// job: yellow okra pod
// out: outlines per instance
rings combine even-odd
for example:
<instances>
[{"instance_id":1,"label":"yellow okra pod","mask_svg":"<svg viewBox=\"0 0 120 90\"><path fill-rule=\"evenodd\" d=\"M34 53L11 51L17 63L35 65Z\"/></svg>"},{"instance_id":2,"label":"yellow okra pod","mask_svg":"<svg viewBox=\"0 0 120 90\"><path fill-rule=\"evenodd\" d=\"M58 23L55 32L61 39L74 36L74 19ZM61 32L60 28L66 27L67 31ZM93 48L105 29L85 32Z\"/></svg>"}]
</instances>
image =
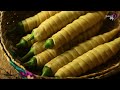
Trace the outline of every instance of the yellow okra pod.
<instances>
[{"instance_id":1,"label":"yellow okra pod","mask_svg":"<svg viewBox=\"0 0 120 90\"><path fill-rule=\"evenodd\" d=\"M46 20L37 27L38 28L33 29L32 33L30 34L28 35L30 36L26 35L25 37L28 37L26 36L30 37L30 39L23 39L23 37L17 45L17 47L21 47L26 45L27 47L27 43L31 44L31 45L33 44L29 43L30 40L39 41L41 41L49 37L58 31L62 29L61 28L65 27L66 25L70 23L76 19L80 16L86 13L85 11L62 11L59 13L55 14L55 15L50 17L50 18Z\"/></svg>"},{"instance_id":2,"label":"yellow okra pod","mask_svg":"<svg viewBox=\"0 0 120 90\"><path fill-rule=\"evenodd\" d=\"M60 29L64 27L68 24L72 22L72 21L76 19L80 16L86 13L85 11L61 11L61 12L56 14L45 21L37 28L33 30L34 38L36 41L40 41L49 37L53 34L60 30Z\"/></svg>"},{"instance_id":3,"label":"yellow okra pod","mask_svg":"<svg viewBox=\"0 0 120 90\"><path fill-rule=\"evenodd\" d=\"M102 24L102 21L98 23L85 32L74 38L70 43L65 43L67 44L63 45L64 46L57 49L45 50L44 44L45 42L44 41L36 43L32 47L28 53L29 54L27 54L23 57L21 61L25 62L29 59L26 59L31 56L34 56L36 58L38 67L41 67L42 66L49 61L54 58L58 55L62 53L67 50L68 50L72 47L78 44L79 43L84 41L85 40L86 40L95 35L98 33ZM51 55L51 57L49 57L49 55L46 54L51 54L51 53L55 53ZM47 56L46 57L42 57L42 55L44 55L45 53ZM38 65L38 62L41 62L41 64ZM43 61L45 63L42 63Z\"/></svg>"},{"instance_id":4,"label":"yellow okra pod","mask_svg":"<svg viewBox=\"0 0 120 90\"><path fill-rule=\"evenodd\" d=\"M30 32L35 28L36 28L44 21L57 13L61 12L59 11L42 11L33 16L25 19L26 20L22 20L21 22L23 25L25 33L26 32Z\"/></svg>"},{"instance_id":5,"label":"yellow okra pod","mask_svg":"<svg viewBox=\"0 0 120 90\"><path fill-rule=\"evenodd\" d=\"M81 16L77 19L73 21L73 22L69 24L65 27L63 28L51 37L46 41L45 46L47 48L58 48L62 46L64 44L70 41L81 33L84 32L91 27L97 23L102 20L104 20L105 16L107 13L108 12L102 11L97 11L99 12L88 13L85 15ZM49 45L49 43L50 42L53 44Z\"/></svg>"},{"instance_id":6,"label":"yellow okra pod","mask_svg":"<svg viewBox=\"0 0 120 90\"><path fill-rule=\"evenodd\" d=\"M119 28L116 28L112 30L112 31L104 33L104 34L93 37L91 39L79 44L71 49L72 50L69 50L58 56L47 63L43 69L43 73L44 74L41 74L45 76L48 71L49 73L50 68L53 76L57 71L57 70L70 62L79 56L94 48L99 45L109 41L120 31ZM47 72L47 69L44 69L45 68L49 68Z\"/></svg>"},{"instance_id":7,"label":"yellow okra pod","mask_svg":"<svg viewBox=\"0 0 120 90\"><path fill-rule=\"evenodd\" d=\"M55 76L64 77L72 77L79 76L83 73L87 72L87 71L92 69L95 68L95 67L100 65L106 62L107 61L113 56L120 50L120 37L110 42L100 45L84 54L75 59L71 62L59 69L55 74ZM97 51L98 53L95 52Z\"/></svg>"}]
</instances>

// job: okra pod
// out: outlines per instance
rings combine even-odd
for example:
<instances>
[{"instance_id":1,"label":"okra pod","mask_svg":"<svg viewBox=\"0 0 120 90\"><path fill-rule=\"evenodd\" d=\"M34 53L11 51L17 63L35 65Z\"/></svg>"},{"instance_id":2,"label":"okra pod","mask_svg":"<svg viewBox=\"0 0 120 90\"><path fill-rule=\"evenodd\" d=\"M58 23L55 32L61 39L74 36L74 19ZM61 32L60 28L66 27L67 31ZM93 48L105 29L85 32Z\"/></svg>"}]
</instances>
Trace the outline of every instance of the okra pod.
<instances>
[{"instance_id":1,"label":"okra pod","mask_svg":"<svg viewBox=\"0 0 120 90\"><path fill-rule=\"evenodd\" d=\"M44 51L45 49L44 45L45 41L44 39L43 41L39 42L35 42L30 49L30 50L25 56L20 59L20 61L24 62L23 63L29 60L30 57L31 59L31 57L40 53Z\"/></svg>"},{"instance_id":2,"label":"okra pod","mask_svg":"<svg viewBox=\"0 0 120 90\"><path fill-rule=\"evenodd\" d=\"M42 64L39 64L39 66L38 67L40 67L43 66L46 63L57 56L56 56L64 52L64 51L69 50L72 47L76 45L79 43L90 38L91 37L97 34L99 31L102 24L102 22L100 22L95 25L92 28L90 28L90 30L87 30L86 32L83 33L84 33L78 36L69 43L67 43L62 47L58 49L55 49L55 50L53 49L53 50L46 50L41 53L40 53L37 55L37 52L42 51L39 49L38 48L34 47L34 50L31 48L30 52L25 56L23 61L25 62L30 59L27 59L28 57L33 55L33 52L35 54L35 52L37 48L37 51L36 54L34 58L36 58L37 63L38 61L41 62ZM44 45L44 43L41 43L41 47L40 48L42 48L43 51L43 48L45 49L45 47L42 48L42 46ZM49 56L51 53L55 53L51 55L52 56L47 58L47 56ZM46 57L43 58L42 56L45 54L47 55ZM28 66L30 66L28 63L26 65L28 64ZM37 57L40 57L40 58L37 58ZM57 52L59 52L58 54ZM48 53L49 55L47 55ZM25 57L27 57L26 59ZM32 61L31 59L30 61ZM43 64L42 62L44 62ZM86 36L88 36L86 37ZM74 42L72 43L72 42ZM73 44L73 43L75 43ZM43 61L43 60L45 60ZM31 64L31 65L33 65ZM37 66L37 64L36 65ZM36 44L37 45L37 44ZM42 44L43 44L43 45ZM39 45L38 45L39 46ZM36 49L35 49L36 48ZM34 50L35 50L35 51ZM32 53L32 54L31 53ZM29 61L28 61L29 62ZM31 63L31 62L30 62ZM33 66L34 66L34 65ZM32 67L32 66L31 67Z\"/></svg>"},{"instance_id":3,"label":"okra pod","mask_svg":"<svg viewBox=\"0 0 120 90\"><path fill-rule=\"evenodd\" d=\"M79 44L70 50L67 51L53 59L46 64L45 65L44 69L45 68L47 67L48 69L49 67L48 72L47 69L45 69L46 71L43 71L43 75L42 73L43 76L47 74L45 73L51 72L49 71L50 69L53 75L57 72L57 70L67 64L72 61L79 56L80 56L90 50L101 44L105 43L109 41L120 31L119 28L116 28L112 30L112 31L104 33L104 34L92 37L91 39Z\"/></svg>"},{"instance_id":4,"label":"okra pod","mask_svg":"<svg viewBox=\"0 0 120 90\"><path fill-rule=\"evenodd\" d=\"M64 44L70 41L81 33L84 32L91 27L97 23L102 20L104 20L105 16L107 13L108 12L102 11L97 11L99 12L88 13L84 15L79 17L79 18L75 20L71 23L67 25L67 26L63 28L47 40L46 39L45 47L48 48L58 48L62 46ZM49 45L48 41L49 43L51 40L52 45Z\"/></svg>"},{"instance_id":5,"label":"okra pod","mask_svg":"<svg viewBox=\"0 0 120 90\"><path fill-rule=\"evenodd\" d=\"M50 17L50 18L46 20L37 27L38 28L33 29L32 34L29 35L30 39L29 39L25 41L29 43L29 41L34 39L36 41L41 41L49 37L53 34L60 30L60 29L64 27L68 24L72 22L72 21L76 19L80 16L86 13L85 11L62 11L59 13L55 14L55 15ZM18 47L22 47L22 43L21 45L17 44Z\"/></svg>"},{"instance_id":6,"label":"okra pod","mask_svg":"<svg viewBox=\"0 0 120 90\"><path fill-rule=\"evenodd\" d=\"M59 69L55 74L55 76L60 77L71 77L80 76L81 74L86 72L104 63L105 63L120 50L120 37L110 42L100 45L84 54L83 55L78 57L71 62ZM97 51L98 53L95 52ZM100 57L102 58L99 58Z\"/></svg>"},{"instance_id":7,"label":"okra pod","mask_svg":"<svg viewBox=\"0 0 120 90\"><path fill-rule=\"evenodd\" d=\"M36 28L43 22L47 19L56 14L57 13L61 12L59 11L42 11L33 16L27 18L19 22L18 23L14 29L15 32L16 30L19 32L24 33L22 34L30 32L35 28ZM18 31L18 30L19 30L20 31Z\"/></svg>"}]
</instances>

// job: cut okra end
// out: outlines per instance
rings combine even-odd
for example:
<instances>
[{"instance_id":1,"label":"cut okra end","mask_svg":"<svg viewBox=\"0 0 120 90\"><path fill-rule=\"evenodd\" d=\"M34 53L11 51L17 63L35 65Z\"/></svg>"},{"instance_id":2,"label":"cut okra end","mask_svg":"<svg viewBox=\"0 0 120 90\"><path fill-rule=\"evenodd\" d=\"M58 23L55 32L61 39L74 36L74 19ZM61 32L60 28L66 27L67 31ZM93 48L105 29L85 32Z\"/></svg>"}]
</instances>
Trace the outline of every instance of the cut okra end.
<instances>
[{"instance_id":1,"label":"cut okra end","mask_svg":"<svg viewBox=\"0 0 120 90\"><path fill-rule=\"evenodd\" d=\"M24 63L28 61L33 55L34 57L34 51L32 47L29 52L23 57L22 57L20 61Z\"/></svg>"},{"instance_id":2,"label":"cut okra end","mask_svg":"<svg viewBox=\"0 0 120 90\"><path fill-rule=\"evenodd\" d=\"M33 70L37 67L37 61L35 57L32 58L27 62L23 64L24 67L28 69Z\"/></svg>"},{"instance_id":3,"label":"cut okra end","mask_svg":"<svg viewBox=\"0 0 120 90\"><path fill-rule=\"evenodd\" d=\"M44 66L42 71L42 75L40 76L50 76L48 77L53 76L53 74L51 68L50 68L46 66Z\"/></svg>"},{"instance_id":4,"label":"cut okra end","mask_svg":"<svg viewBox=\"0 0 120 90\"><path fill-rule=\"evenodd\" d=\"M21 34L24 34L25 33L24 26L22 22L18 22L17 27L17 28Z\"/></svg>"},{"instance_id":5,"label":"cut okra end","mask_svg":"<svg viewBox=\"0 0 120 90\"><path fill-rule=\"evenodd\" d=\"M19 43L16 44L16 47L19 48L23 47L27 47L27 45L28 45L26 40L22 39L21 39Z\"/></svg>"},{"instance_id":6,"label":"cut okra end","mask_svg":"<svg viewBox=\"0 0 120 90\"><path fill-rule=\"evenodd\" d=\"M11 34L9 35L17 33L18 34L23 34L21 35L25 34L24 26L23 26L22 22L18 22L18 24L12 28L12 29L8 31L8 35Z\"/></svg>"},{"instance_id":7,"label":"cut okra end","mask_svg":"<svg viewBox=\"0 0 120 90\"><path fill-rule=\"evenodd\" d=\"M49 39L47 40L46 40L45 44L45 48L48 49L48 48L52 48L54 45L53 39Z\"/></svg>"}]
</instances>

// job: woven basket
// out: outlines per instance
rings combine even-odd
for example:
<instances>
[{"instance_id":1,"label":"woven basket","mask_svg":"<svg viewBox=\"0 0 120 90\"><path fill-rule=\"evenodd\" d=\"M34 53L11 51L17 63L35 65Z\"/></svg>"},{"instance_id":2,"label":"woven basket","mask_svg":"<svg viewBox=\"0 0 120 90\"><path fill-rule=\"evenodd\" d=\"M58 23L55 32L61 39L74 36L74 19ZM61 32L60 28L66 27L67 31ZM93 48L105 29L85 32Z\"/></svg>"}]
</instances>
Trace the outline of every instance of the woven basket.
<instances>
[{"instance_id":1,"label":"woven basket","mask_svg":"<svg viewBox=\"0 0 120 90\"><path fill-rule=\"evenodd\" d=\"M15 45L20 39L23 35L18 35L17 32L10 35L10 37L8 37L8 33L19 21L23 20L28 17L35 15L38 11L1 11L1 21L0 19L1 25L0 24L1 28L1 42L3 50L6 54L6 56L5 56L12 66L18 71L20 76L23 78L31 78L29 77L33 78L46 79L54 79L54 77L42 77L38 75L31 72L30 72L23 67L25 66L22 66L20 60L19 62L19 58L13 56L11 53L12 49L14 52L15 47L14 47ZM86 73L81 75L80 77L76 77L62 78L65 79L99 79L108 77L118 73L119 71L120 73L120 57L119 53L120 53L119 51L115 56L110 59L112 60L108 60L108 62ZM114 26L116 26L120 23L118 22L114 24L116 25ZM114 27L109 27L109 29L112 28Z\"/></svg>"}]
</instances>

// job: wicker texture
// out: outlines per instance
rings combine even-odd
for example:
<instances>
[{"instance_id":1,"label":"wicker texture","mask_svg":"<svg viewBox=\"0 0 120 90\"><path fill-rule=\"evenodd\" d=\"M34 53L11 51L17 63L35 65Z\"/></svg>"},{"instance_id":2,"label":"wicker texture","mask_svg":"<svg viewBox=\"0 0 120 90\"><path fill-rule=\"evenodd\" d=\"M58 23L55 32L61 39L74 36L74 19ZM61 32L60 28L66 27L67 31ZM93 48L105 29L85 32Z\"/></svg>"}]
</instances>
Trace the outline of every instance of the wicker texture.
<instances>
[{"instance_id":1,"label":"wicker texture","mask_svg":"<svg viewBox=\"0 0 120 90\"><path fill-rule=\"evenodd\" d=\"M17 39L16 37L15 39L16 34L10 35L12 36L8 38L6 34L10 29L11 31L11 28L15 26L17 22L22 20L26 18L34 15L35 14L37 13L33 11L6 11L8 12L4 12L0 13L3 15L1 15L2 19L1 28L1 42L3 46L2 45L2 49L3 47L5 52L2 53L7 53L7 55L4 55L5 56L2 59L6 60L7 58L8 62L10 57L18 66L19 66L24 69L26 69L21 65L20 64L19 60L16 60L18 59L11 57L13 56L9 53L9 49L13 49L15 44L19 41L17 40L20 40L21 36L18 35ZM120 57L119 53L120 53L119 51L113 58L106 63L86 73L81 75L80 77L76 77L64 78L62 79L79 79L77 78L82 79L86 78L89 79L93 79L97 78L95 79L105 78L117 73L120 71ZM37 78L42 79L54 79L54 77L42 77L37 75L36 74ZM2 56L3 56L3 55L0 55Z\"/></svg>"},{"instance_id":2,"label":"wicker texture","mask_svg":"<svg viewBox=\"0 0 120 90\"><path fill-rule=\"evenodd\" d=\"M7 60L8 59L5 52L4 53L1 43L0 46L0 79L15 79L20 78L18 73L10 64Z\"/></svg>"}]
</instances>

